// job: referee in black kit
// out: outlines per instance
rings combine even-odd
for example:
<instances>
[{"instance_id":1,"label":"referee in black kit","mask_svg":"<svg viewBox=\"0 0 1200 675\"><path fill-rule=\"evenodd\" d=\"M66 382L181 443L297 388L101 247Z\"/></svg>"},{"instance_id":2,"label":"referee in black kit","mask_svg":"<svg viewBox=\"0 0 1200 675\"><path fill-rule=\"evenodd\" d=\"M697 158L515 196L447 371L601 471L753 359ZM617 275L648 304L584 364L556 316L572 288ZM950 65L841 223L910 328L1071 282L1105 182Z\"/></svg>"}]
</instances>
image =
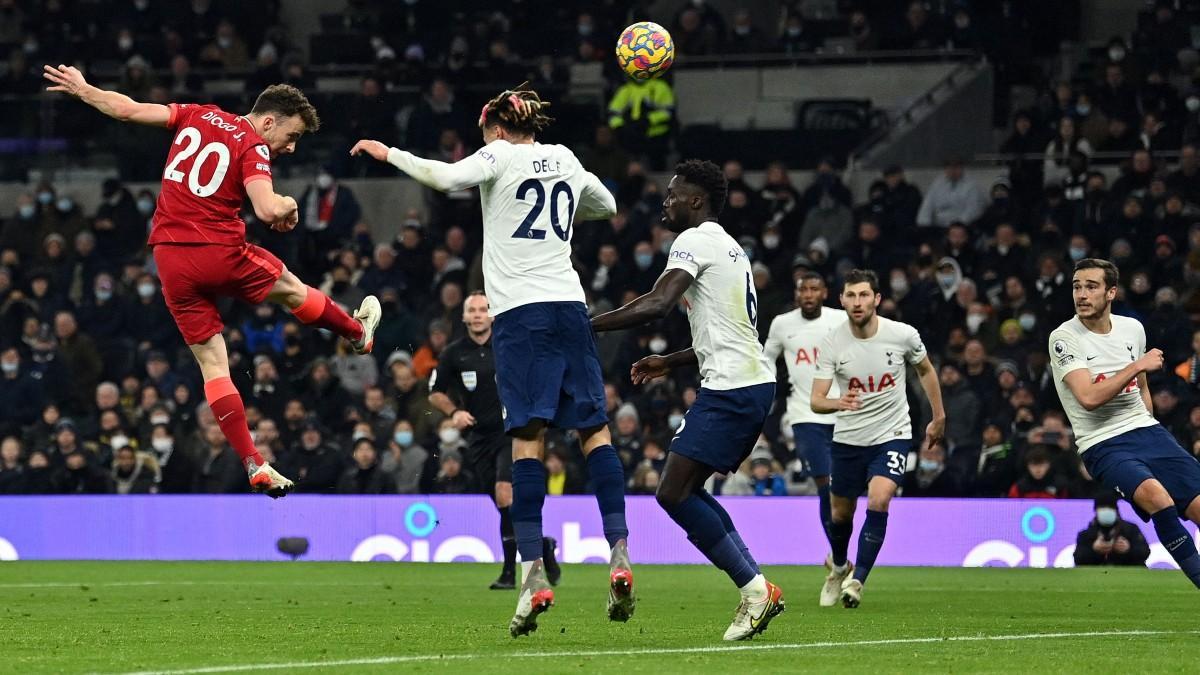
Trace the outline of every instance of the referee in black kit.
<instances>
[{"instance_id":1,"label":"referee in black kit","mask_svg":"<svg viewBox=\"0 0 1200 675\"><path fill-rule=\"evenodd\" d=\"M501 406L496 385L492 333L493 318L488 314L488 301L483 292L475 291L467 297L463 306L463 318L468 335L448 345L440 355L437 368L430 382L430 403L453 421L455 427L464 433L468 444L464 454L466 463L478 479L482 490L491 495L499 512L504 563L500 577L489 587L494 590L515 589L516 540L510 510L512 499L512 441L505 433ZM546 536L543 540L543 558L549 583L557 584L561 570L555 558L556 541Z\"/></svg>"}]
</instances>

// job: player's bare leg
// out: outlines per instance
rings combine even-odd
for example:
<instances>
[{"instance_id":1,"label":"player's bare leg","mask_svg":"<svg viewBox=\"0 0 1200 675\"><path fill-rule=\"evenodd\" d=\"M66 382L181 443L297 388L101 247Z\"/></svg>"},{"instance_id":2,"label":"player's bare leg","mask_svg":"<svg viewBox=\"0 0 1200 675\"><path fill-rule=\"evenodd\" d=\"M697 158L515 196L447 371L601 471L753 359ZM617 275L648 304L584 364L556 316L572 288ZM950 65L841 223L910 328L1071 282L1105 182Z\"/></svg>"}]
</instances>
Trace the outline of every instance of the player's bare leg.
<instances>
[{"instance_id":1,"label":"player's bare leg","mask_svg":"<svg viewBox=\"0 0 1200 675\"><path fill-rule=\"evenodd\" d=\"M286 306L302 323L329 330L350 342L357 353L362 354L370 353L373 348L374 335L381 318L381 307L377 298L372 295L365 297L353 316L349 315L330 299L317 289L307 286L295 275L285 268L266 300Z\"/></svg>"},{"instance_id":2,"label":"player's bare leg","mask_svg":"<svg viewBox=\"0 0 1200 675\"><path fill-rule=\"evenodd\" d=\"M248 428L242 399L230 379L227 350L223 336L218 333L204 341L190 346L202 372L206 398L223 433L241 459L247 471L252 489L275 498L284 496L294 488L293 482L280 474L263 459L255 447Z\"/></svg>"},{"instance_id":3,"label":"player's bare leg","mask_svg":"<svg viewBox=\"0 0 1200 675\"><path fill-rule=\"evenodd\" d=\"M610 620L626 622L633 616L636 603L633 575L628 552L628 530L625 517L624 486L624 470L611 443L611 433L606 424L588 429L580 430L581 446L586 459L603 521L604 532L611 548L610 561L609 593L607 611Z\"/></svg>"},{"instance_id":4,"label":"player's bare leg","mask_svg":"<svg viewBox=\"0 0 1200 675\"><path fill-rule=\"evenodd\" d=\"M1149 515L1160 540L1184 573L1194 585L1200 588L1200 558L1194 540L1180 522L1180 516L1173 498L1160 481L1151 478L1140 483L1132 496L1131 501ZM1196 517L1200 515L1200 498L1194 498L1185 511L1187 517L1197 523Z\"/></svg>"}]
</instances>

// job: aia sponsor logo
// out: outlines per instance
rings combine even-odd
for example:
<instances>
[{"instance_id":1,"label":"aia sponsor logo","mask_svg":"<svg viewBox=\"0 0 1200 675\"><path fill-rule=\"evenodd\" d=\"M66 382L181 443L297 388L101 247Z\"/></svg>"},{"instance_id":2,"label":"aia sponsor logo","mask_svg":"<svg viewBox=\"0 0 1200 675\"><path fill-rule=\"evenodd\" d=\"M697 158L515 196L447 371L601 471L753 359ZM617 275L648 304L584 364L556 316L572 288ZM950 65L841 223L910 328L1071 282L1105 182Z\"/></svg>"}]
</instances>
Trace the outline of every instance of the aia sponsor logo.
<instances>
[{"instance_id":1,"label":"aia sponsor logo","mask_svg":"<svg viewBox=\"0 0 1200 675\"><path fill-rule=\"evenodd\" d=\"M796 353L795 360L796 365L804 364L811 365L815 365L819 357L819 348L815 346L811 348L811 357L809 348L802 347L798 348Z\"/></svg>"},{"instance_id":2,"label":"aia sponsor logo","mask_svg":"<svg viewBox=\"0 0 1200 675\"><path fill-rule=\"evenodd\" d=\"M865 381L857 377L851 377L848 383L848 388L851 389L857 388L866 392L873 393L896 387L896 378L890 373L885 373L877 379L874 375L869 375Z\"/></svg>"}]
</instances>

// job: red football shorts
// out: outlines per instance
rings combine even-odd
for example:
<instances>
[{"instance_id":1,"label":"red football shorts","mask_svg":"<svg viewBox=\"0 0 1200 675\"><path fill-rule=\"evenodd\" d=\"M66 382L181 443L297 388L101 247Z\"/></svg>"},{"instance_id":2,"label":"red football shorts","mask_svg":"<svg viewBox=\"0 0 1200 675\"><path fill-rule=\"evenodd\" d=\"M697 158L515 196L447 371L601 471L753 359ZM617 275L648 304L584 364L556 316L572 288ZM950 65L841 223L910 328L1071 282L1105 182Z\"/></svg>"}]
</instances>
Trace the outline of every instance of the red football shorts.
<instances>
[{"instance_id":1,"label":"red football shorts","mask_svg":"<svg viewBox=\"0 0 1200 675\"><path fill-rule=\"evenodd\" d=\"M282 274L285 266L275 255L260 247L248 244L236 246L201 244L159 244L152 248L166 304L187 344L197 344L221 332L224 326L216 305L218 298L233 297L254 305L263 302Z\"/></svg>"}]
</instances>

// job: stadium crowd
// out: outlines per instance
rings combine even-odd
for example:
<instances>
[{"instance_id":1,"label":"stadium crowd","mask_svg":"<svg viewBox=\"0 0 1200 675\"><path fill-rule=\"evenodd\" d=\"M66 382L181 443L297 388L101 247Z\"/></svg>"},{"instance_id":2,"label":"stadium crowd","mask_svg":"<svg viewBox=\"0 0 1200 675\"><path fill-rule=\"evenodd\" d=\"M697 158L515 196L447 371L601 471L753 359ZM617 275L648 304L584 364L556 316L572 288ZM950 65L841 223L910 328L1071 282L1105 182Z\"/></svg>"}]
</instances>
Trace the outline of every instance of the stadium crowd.
<instances>
[{"instance_id":1,"label":"stadium crowd","mask_svg":"<svg viewBox=\"0 0 1200 675\"><path fill-rule=\"evenodd\" d=\"M1200 450L1200 285L1200 98L1191 82L1193 62L1169 3L1160 3L1147 24L1110 44L1090 75L1049 87L1037 106L1015 112L1011 136L1000 149L1010 157L990 184L977 184L954 159L925 191L907 181L902 167L888 167L863 195L851 193L834 158L822 160L811 182L797 185L782 160L753 181L735 159L723 163L731 191L721 221L753 262L762 337L774 316L791 309L793 280L810 269L826 277L834 307L841 275L853 267L875 270L883 284L881 314L917 325L939 367L948 420L946 445L916 448L904 495L1090 497L1047 367L1046 335L1072 314L1071 263L1087 255L1110 258L1123 270L1117 312L1142 319L1151 345L1164 349L1169 367L1151 379L1156 415L1188 449ZM111 178L101 186L102 207L86 214L49 179L33 185L3 215L0 244L0 494L245 492L245 473L202 400L199 374L164 306L145 239L156 197ZM344 176L362 168L325 164L300 196L300 225L290 234L270 233L247 212L248 235L344 307L355 307L365 294L378 294L385 310L372 356L360 356L271 306L225 306L232 369L260 452L307 493L475 492L480 489L462 463L460 433L428 403L428 379L447 343L463 336L462 305L465 294L482 288L479 200L430 195L427 218L415 207L381 229L396 236L376 241ZM87 58L123 64L125 92L151 100L206 99L203 79L190 74L189 63L249 68L248 91L277 80L312 86L284 31L222 3L198 0L160 35L157 4L135 0L119 11L113 40L80 41L90 3L0 1L0 44L14 44L1 89L29 93L39 87L30 65L92 49ZM405 32L383 37L370 56L376 72L363 80L365 103L405 77L430 86L401 126L392 107L356 108L347 132L398 142L422 137L427 155L453 161L473 149L477 136L453 89L478 77L518 82L524 75L488 72L531 44L538 18L499 14L508 24L485 23L426 45ZM617 306L649 289L663 269L674 235L659 225L663 186L608 124L600 124L581 158L616 194L621 211L608 222L577 228L574 239L579 273L593 313ZM632 493L653 494L669 442L697 392L695 370L636 389L629 385L628 365L642 356L685 348L691 341L682 309L648 329L599 335L614 436ZM756 453L718 487L724 494L805 494L814 490L779 418L788 387L782 378L778 401ZM686 53L736 52L747 39L741 12L729 20L703 1L684 5L673 25L677 48ZM896 35L878 37L878 48L945 47L986 14L954 2L938 15L913 2ZM342 27L417 25L448 10L436 3L350 3ZM564 6L575 18L578 58L586 58L594 35L610 35L626 16L616 3ZM551 438L547 466L555 492L589 489L571 434ZM809 49L803 13L784 11L776 36L771 49ZM879 13L843 11L845 35L869 38ZM1112 151L1121 165L1116 181L1092 167L1092 154ZM135 57L172 71L171 79L137 81ZM542 68L532 85L553 91L555 70ZM412 13L414 23L380 18L379 12ZM910 392L919 431L924 412L915 391ZM1001 69L1024 63L1019 55L998 62Z\"/></svg>"}]
</instances>

